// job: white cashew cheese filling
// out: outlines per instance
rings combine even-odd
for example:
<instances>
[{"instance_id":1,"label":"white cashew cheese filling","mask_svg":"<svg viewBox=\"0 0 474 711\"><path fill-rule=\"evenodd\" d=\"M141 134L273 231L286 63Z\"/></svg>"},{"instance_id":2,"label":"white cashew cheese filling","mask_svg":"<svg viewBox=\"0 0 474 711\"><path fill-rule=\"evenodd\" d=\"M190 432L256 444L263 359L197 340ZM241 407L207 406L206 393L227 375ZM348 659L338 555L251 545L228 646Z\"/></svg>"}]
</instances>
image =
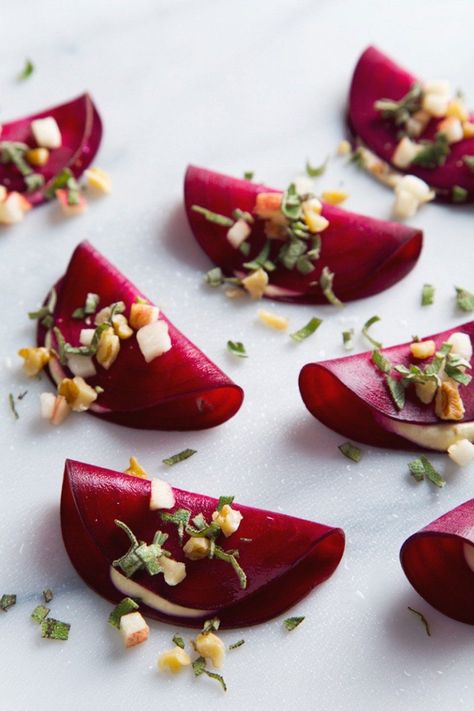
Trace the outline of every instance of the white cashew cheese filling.
<instances>
[{"instance_id":1,"label":"white cashew cheese filling","mask_svg":"<svg viewBox=\"0 0 474 711\"><path fill-rule=\"evenodd\" d=\"M456 424L423 425L415 424L410 424L384 418L387 429L397 434L414 443L427 448L442 451L446 451L451 445L460 440L465 439L470 441L474 441L474 422L472 421Z\"/></svg>"}]
</instances>

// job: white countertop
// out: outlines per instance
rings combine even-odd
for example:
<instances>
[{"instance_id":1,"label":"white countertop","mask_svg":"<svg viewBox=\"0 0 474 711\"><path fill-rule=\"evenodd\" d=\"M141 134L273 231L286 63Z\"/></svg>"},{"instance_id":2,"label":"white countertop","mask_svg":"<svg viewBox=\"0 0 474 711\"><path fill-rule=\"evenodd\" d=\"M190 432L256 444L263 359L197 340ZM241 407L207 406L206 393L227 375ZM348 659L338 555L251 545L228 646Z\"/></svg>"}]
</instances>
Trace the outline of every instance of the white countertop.
<instances>
[{"instance_id":1,"label":"white countertop","mask_svg":"<svg viewBox=\"0 0 474 711\"><path fill-rule=\"evenodd\" d=\"M417 2L264 0L257 2L150 0L68 3L3 0L1 11L0 122L59 103L89 89L104 119L105 133L97 163L114 177L114 195L94 202L83 217L65 220L52 204L33 211L21 225L0 230L3 338L0 344L0 428L2 440L2 485L0 525L1 592L17 592L18 605L0 618L0 645L3 669L0 704L5 711L90 711L98 709L206 709L221 703L228 710L261 708L342 711L463 709L474 705L474 630L434 612L410 587L398 563L399 547L410 533L474 495L474 466L457 472L441 454L431 457L449 482L441 492L424 483L415 485L406 470L413 453L384 451L364 446L364 459L358 466L341 457L336 446L344 439L320 425L305 409L298 392L297 375L304 362L342 354L341 332L346 325L360 326L375 313L383 319L373 330L388 345L468 321L454 307L454 284L473 289L472 209L428 205L411 221L425 230L425 247L416 269L402 282L383 294L348 305L341 313L331 307L269 306L290 318L293 331L315 314L325 319L317 334L300 345L256 322L256 303L234 303L200 283L210 263L191 238L182 210L182 180L187 162L238 175L252 168L258 179L281 188L303 170L306 159L318 163L334 150L343 135L343 109L351 71L360 52L372 42L423 77L445 77L464 90L474 107L474 76L472 70L472 2L427 0ZM187 673L172 679L156 672L156 656L170 645L175 628L153 622L150 642L126 653L106 620L111 606L87 588L71 567L60 537L58 507L64 459L70 457L123 471L132 453L152 475L166 475L160 460L188 446L199 453L168 472L170 481L181 487L214 495L233 493L239 501L344 527L347 535L347 551L336 574L293 610L307 620L289 636L278 619L254 629L223 633L226 643L244 637L247 644L228 655L223 672L229 688L226 699L216 682ZM196 433L138 432L79 415L55 430L39 421L37 399L47 382L24 382L15 350L32 342L34 327L25 314L37 306L64 268L75 245L86 237L165 310L166 315L246 390L244 406L232 420L217 429ZM324 189L344 183L351 195L346 207L382 218L389 216L392 194L338 158L318 184ZM45 587L54 588L53 615L72 623L70 639L65 644L44 642L29 617ZM250 357L242 362L224 351L227 339L244 341ZM423 282L436 284L436 304L423 310L418 303ZM28 394L19 404L20 419L14 422L6 399L28 387ZM35 74L23 84L14 81L27 56L35 62ZM431 639L406 605L422 610L432 625ZM367 348L360 336L356 349Z\"/></svg>"}]
</instances>

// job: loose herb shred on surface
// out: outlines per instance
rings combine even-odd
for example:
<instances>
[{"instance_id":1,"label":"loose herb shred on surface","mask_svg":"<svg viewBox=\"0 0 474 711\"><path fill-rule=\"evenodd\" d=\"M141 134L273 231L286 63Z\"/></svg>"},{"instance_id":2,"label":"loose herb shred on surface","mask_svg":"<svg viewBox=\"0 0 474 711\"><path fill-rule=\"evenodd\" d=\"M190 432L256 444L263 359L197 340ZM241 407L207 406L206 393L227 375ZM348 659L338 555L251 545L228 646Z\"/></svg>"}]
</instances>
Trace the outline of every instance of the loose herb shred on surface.
<instances>
[{"instance_id":1,"label":"loose herb shred on surface","mask_svg":"<svg viewBox=\"0 0 474 711\"><path fill-rule=\"evenodd\" d=\"M431 463L424 454L417 459L409 462L408 466L411 474L418 481L422 481L425 477L439 488L443 488L445 486L446 482L442 476L436 471Z\"/></svg>"},{"instance_id":2,"label":"loose herb shred on surface","mask_svg":"<svg viewBox=\"0 0 474 711\"><path fill-rule=\"evenodd\" d=\"M330 271L326 265L322 271L320 277L320 286L326 299L332 304L339 307L343 307L343 302L336 296L333 290L334 273Z\"/></svg>"},{"instance_id":3,"label":"loose herb shred on surface","mask_svg":"<svg viewBox=\"0 0 474 711\"><path fill-rule=\"evenodd\" d=\"M227 350L234 355L241 358L245 358L248 357L244 344L241 342L236 342L229 340L227 342Z\"/></svg>"},{"instance_id":4,"label":"loose herb shred on surface","mask_svg":"<svg viewBox=\"0 0 474 711\"><path fill-rule=\"evenodd\" d=\"M32 320L40 320L41 324L46 327L44 328L50 329L53 325L53 313L56 305L57 299L57 294L56 289L52 288L48 296L48 300L46 305L42 307L36 312L29 312L28 317Z\"/></svg>"},{"instance_id":5,"label":"loose herb shred on surface","mask_svg":"<svg viewBox=\"0 0 474 711\"><path fill-rule=\"evenodd\" d=\"M357 463L361 461L362 455L362 451L356 446L351 443L348 441L338 446L338 448L343 455L349 459Z\"/></svg>"},{"instance_id":6,"label":"loose herb shred on surface","mask_svg":"<svg viewBox=\"0 0 474 711\"><path fill-rule=\"evenodd\" d=\"M317 317L313 317L305 326L290 335L293 340L297 342L301 342L313 334L319 327L323 321Z\"/></svg>"},{"instance_id":7,"label":"loose herb shred on surface","mask_svg":"<svg viewBox=\"0 0 474 711\"><path fill-rule=\"evenodd\" d=\"M381 320L381 319L378 315L374 315L366 321L362 329L362 333L367 340L377 349L381 349L383 344L372 337L369 332L370 327Z\"/></svg>"},{"instance_id":8,"label":"loose herb shred on surface","mask_svg":"<svg viewBox=\"0 0 474 711\"><path fill-rule=\"evenodd\" d=\"M68 638L71 625L53 618L46 618L41 624L41 633L43 638L53 639L62 641L66 641Z\"/></svg>"},{"instance_id":9,"label":"loose herb shred on surface","mask_svg":"<svg viewBox=\"0 0 474 711\"><path fill-rule=\"evenodd\" d=\"M354 333L354 329L352 328L350 329L342 332L342 336L344 348L347 350L351 350L354 346L353 341Z\"/></svg>"},{"instance_id":10,"label":"loose herb shred on surface","mask_svg":"<svg viewBox=\"0 0 474 711\"><path fill-rule=\"evenodd\" d=\"M227 691L227 687L223 677L220 674L204 669L204 673L210 678L214 679L220 683L225 693Z\"/></svg>"},{"instance_id":11,"label":"loose herb shred on surface","mask_svg":"<svg viewBox=\"0 0 474 711\"><path fill-rule=\"evenodd\" d=\"M17 420L19 419L19 415L16 409L15 401L14 397L12 393L9 393L8 397L10 409L15 419Z\"/></svg>"},{"instance_id":12,"label":"loose herb shred on surface","mask_svg":"<svg viewBox=\"0 0 474 711\"><path fill-rule=\"evenodd\" d=\"M231 218L219 214L200 206L196 205L192 205L191 210L200 214L207 220L218 225L230 227L235 223Z\"/></svg>"},{"instance_id":13,"label":"loose herb shred on surface","mask_svg":"<svg viewBox=\"0 0 474 711\"><path fill-rule=\"evenodd\" d=\"M225 505L229 505L230 506L233 502L235 497L233 496L220 496L217 505L216 509L219 513Z\"/></svg>"},{"instance_id":14,"label":"loose herb shred on surface","mask_svg":"<svg viewBox=\"0 0 474 711\"><path fill-rule=\"evenodd\" d=\"M474 156L465 155L464 157L463 155L463 160L464 164L468 167L470 171L474 173Z\"/></svg>"},{"instance_id":15,"label":"loose herb shred on surface","mask_svg":"<svg viewBox=\"0 0 474 711\"><path fill-rule=\"evenodd\" d=\"M424 626L426 631L427 636L431 636L431 633L430 626L427 620L424 615L420 612L409 606L408 605L408 610L414 614L419 617L420 620Z\"/></svg>"},{"instance_id":16,"label":"loose herb shred on surface","mask_svg":"<svg viewBox=\"0 0 474 711\"><path fill-rule=\"evenodd\" d=\"M255 174L254 171L245 171L244 174L244 179L250 181L252 180Z\"/></svg>"},{"instance_id":17,"label":"loose herb shred on surface","mask_svg":"<svg viewBox=\"0 0 474 711\"><path fill-rule=\"evenodd\" d=\"M16 604L17 598L16 594L2 594L1 598L0 599L0 609L6 612L9 609Z\"/></svg>"},{"instance_id":18,"label":"loose herb shred on surface","mask_svg":"<svg viewBox=\"0 0 474 711\"><path fill-rule=\"evenodd\" d=\"M463 288L455 287L456 293L456 303L457 307L463 311L468 312L474 311L474 293L471 292Z\"/></svg>"},{"instance_id":19,"label":"loose herb shred on surface","mask_svg":"<svg viewBox=\"0 0 474 711\"><path fill-rule=\"evenodd\" d=\"M205 658L201 656L194 660L192 664L193 671L195 676L200 676L204 673L209 677L214 679L218 681L221 685L224 691L228 691L224 680L222 676L216 673L210 671L206 669L206 663Z\"/></svg>"},{"instance_id":20,"label":"loose herb shred on surface","mask_svg":"<svg viewBox=\"0 0 474 711\"><path fill-rule=\"evenodd\" d=\"M33 73L35 68L33 63L30 59L26 59L24 67L20 73L19 72L18 79L19 81L23 81L29 78Z\"/></svg>"},{"instance_id":21,"label":"loose herb shred on surface","mask_svg":"<svg viewBox=\"0 0 474 711\"><path fill-rule=\"evenodd\" d=\"M120 628L120 621L122 616L130 613L138 609L139 605L132 599L126 596L111 612L107 622L118 629Z\"/></svg>"},{"instance_id":22,"label":"loose herb shred on surface","mask_svg":"<svg viewBox=\"0 0 474 711\"><path fill-rule=\"evenodd\" d=\"M212 632L217 632L220 626L220 619L216 617L210 619L205 621L203 625L202 634L208 634Z\"/></svg>"},{"instance_id":23,"label":"loose herb shred on surface","mask_svg":"<svg viewBox=\"0 0 474 711\"><path fill-rule=\"evenodd\" d=\"M38 605L31 614L31 618L36 624L41 624L45 618L49 615L50 610L51 609L43 605Z\"/></svg>"},{"instance_id":24,"label":"loose herb shred on surface","mask_svg":"<svg viewBox=\"0 0 474 711\"><path fill-rule=\"evenodd\" d=\"M178 463L187 459L196 453L197 453L197 450L186 448L186 449L163 460L161 462L168 466L172 466Z\"/></svg>"},{"instance_id":25,"label":"loose herb shred on surface","mask_svg":"<svg viewBox=\"0 0 474 711\"><path fill-rule=\"evenodd\" d=\"M404 409L405 403L405 386L403 381L396 378L391 377L390 375L386 375L386 382L391 395L396 406L400 411Z\"/></svg>"},{"instance_id":26,"label":"loose herb shred on surface","mask_svg":"<svg viewBox=\"0 0 474 711\"><path fill-rule=\"evenodd\" d=\"M391 369L392 369L392 365L389 359L384 356L377 348L372 353L372 360L379 370L386 374L390 373Z\"/></svg>"},{"instance_id":27,"label":"loose herb shred on surface","mask_svg":"<svg viewBox=\"0 0 474 711\"><path fill-rule=\"evenodd\" d=\"M245 640L243 639L241 639L236 642L231 644L228 648L229 650L233 650L238 648L245 644Z\"/></svg>"},{"instance_id":28,"label":"loose herb shred on surface","mask_svg":"<svg viewBox=\"0 0 474 711\"><path fill-rule=\"evenodd\" d=\"M434 304L435 289L433 285L427 283L422 286L421 305L426 306Z\"/></svg>"},{"instance_id":29,"label":"loose herb shred on surface","mask_svg":"<svg viewBox=\"0 0 474 711\"><path fill-rule=\"evenodd\" d=\"M305 618L304 616L294 616L296 617L291 617L284 620L283 624L288 631L292 631L293 630L303 622Z\"/></svg>"},{"instance_id":30,"label":"loose herb shred on surface","mask_svg":"<svg viewBox=\"0 0 474 711\"><path fill-rule=\"evenodd\" d=\"M305 167L306 172L309 177L318 177L324 174L326 170L329 160L329 156L321 165L317 166L312 166L308 160Z\"/></svg>"},{"instance_id":31,"label":"loose herb shred on surface","mask_svg":"<svg viewBox=\"0 0 474 711\"><path fill-rule=\"evenodd\" d=\"M47 604L52 601L52 600L54 596L53 592L51 589L47 589L43 591L42 595L45 602Z\"/></svg>"},{"instance_id":32,"label":"loose herb shred on surface","mask_svg":"<svg viewBox=\"0 0 474 711\"><path fill-rule=\"evenodd\" d=\"M185 649L185 644L183 638L177 634L175 634L172 639L172 640L174 644L182 649Z\"/></svg>"}]
</instances>

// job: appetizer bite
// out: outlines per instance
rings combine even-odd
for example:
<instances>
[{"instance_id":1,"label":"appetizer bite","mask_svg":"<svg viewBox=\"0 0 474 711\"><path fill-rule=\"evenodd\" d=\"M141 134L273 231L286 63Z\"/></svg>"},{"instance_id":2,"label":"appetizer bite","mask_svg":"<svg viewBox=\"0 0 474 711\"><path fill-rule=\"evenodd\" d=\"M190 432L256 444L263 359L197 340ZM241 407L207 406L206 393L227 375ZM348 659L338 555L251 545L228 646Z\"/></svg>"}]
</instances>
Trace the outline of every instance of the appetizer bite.
<instances>
[{"instance_id":1,"label":"appetizer bite","mask_svg":"<svg viewBox=\"0 0 474 711\"><path fill-rule=\"evenodd\" d=\"M349 97L349 122L351 130L362 145L356 154L358 161L377 177L396 190L395 214L403 218L412 216L420 204L435 198L454 203L474 202L474 117L468 110L460 93L454 93L448 81L432 80L423 82L399 66L373 46L369 47L360 58L354 72Z\"/></svg>"},{"instance_id":2,"label":"appetizer bite","mask_svg":"<svg viewBox=\"0 0 474 711\"><path fill-rule=\"evenodd\" d=\"M448 452L452 446L464 441L474 442L474 388L470 374L474 333L474 320L463 325L424 339L384 349L376 348L371 352L305 365L301 371L299 381L301 395L308 410L326 426L348 437L377 446L404 448L418 447Z\"/></svg>"},{"instance_id":3,"label":"appetizer bite","mask_svg":"<svg viewBox=\"0 0 474 711\"><path fill-rule=\"evenodd\" d=\"M52 289L42 308L29 314L30 318L38 320L37 348L23 348L18 352L24 361L24 371L33 378L45 367L58 392L41 395L41 415L57 425L72 411L88 411L101 418L132 427L146 429L179 430L208 428L223 423L237 412L243 400L243 390L235 384L195 346L129 281L86 241L75 249L65 274Z\"/></svg>"},{"instance_id":4,"label":"appetizer bite","mask_svg":"<svg viewBox=\"0 0 474 711\"><path fill-rule=\"evenodd\" d=\"M89 94L84 94L73 101L48 109L34 115L0 125L0 224L12 224L22 220L26 212L34 206L57 197L65 213L77 214L85 210L85 200L77 181L94 159L100 144L102 133L102 121ZM98 169L92 169L92 186Z\"/></svg>"},{"instance_id":5,"label":"appetizer bite","mask_svg":"<svg viewBox=\"0 0 474 711\"><path fill-rule=\"evenodd\" d=\"M344 549L344 535L342 530L285 515L235 504L232 496L224 496L219 499L180 490L159 479L145 479L74 461L66 460L61 503L61 520L64 543L70 559L80 576L98 593L113 602L118 602L125 596L139 600L144 615L166 622L199 628L205 619L216 616L226 628L257 624L272 618L289 608L332 574L340 562Z\"/></svg>"},{"instance_id":6,"label":"appetizer bite","mask_svg":"<svg viewBox=\"0 0 474 711\"><path fill-rule=\"evenodd\" d=\"M465 623L474 624L474 608L472 603L474 598L474 498L460 505L439 518L408 538L403 545L400 552L401 565L412 586L428 603L445 615Z\"/></svg>"},{"instance_id":7,"label":"appetizer bite","mask_svg":"<svg viewBox=\"0 0 474 711\"><path fill-rule=\"evenodd\" d=\"M422 247L422 234L420 230L351 213L319 200L306 180L297 180L284 192L196 167L189 166L185 178L185 206L190 226L197 241L216 266L205 277L210 286L230 285L228 296L235 296L237 292L247 293L254 299L266 297L282 301L305 303L331 303L339 306L342 302L368 296L383 291L403 278L415 265Z\"/></svg>"}]
</instances>

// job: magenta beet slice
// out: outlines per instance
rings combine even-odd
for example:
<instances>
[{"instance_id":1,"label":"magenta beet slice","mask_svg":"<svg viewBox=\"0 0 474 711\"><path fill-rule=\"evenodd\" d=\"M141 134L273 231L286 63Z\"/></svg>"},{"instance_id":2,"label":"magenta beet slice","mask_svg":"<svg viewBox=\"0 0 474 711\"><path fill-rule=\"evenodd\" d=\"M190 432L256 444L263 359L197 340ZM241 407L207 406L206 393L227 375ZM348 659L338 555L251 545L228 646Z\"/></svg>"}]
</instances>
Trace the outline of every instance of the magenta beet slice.
<instances>
[{"instance_id":1,"label":"magenta beet slice","mask_svg":"<svg viewBox=\"0 0 474 711\"><path fill-rule=\"evenodd\" d=\"M409 388L406 392L406 405L400 412L397 408L384 381L384 375L371 361L371 351L359 354L305 365L300 373L299 380L300 393L307 408L315 417L328 427L350 438L373 445L400 448L406 448L408 440L390 430L394 422L424 425L445 424L435 416L433 405L425 405L419 401ZM414 359L410 357L409 342L380 351L395 364L409 365ZM433 339L438 347L453 333L460 331L467 333L474 343L474 321L426 338ZM470 385L462 388L462 397L465 408L464 422L474 420L474 386L472 380Z\"/></svg>"},{"instance_id":2,"label":"magenta beet slice","mask_svg":"<svg viewBox=\"0 0 474 711\"><path fill-rule=\"evenodd\" d=\"M228 538L220 537L217 542L226 550L239 548L239 563L247 575L247 587L243 590L230 564L214 559L192 561L185 559L179 543L176 525L161 521L160 511L149 511L151 484L149 480L141 479L67 459L65 467L61 505L62 532L66 550L79 575L98 593L115 603L124 596L110 580L110 563L126 552L129 544L126 535L113 523L116 518L127 524L141 541L151 542L157 529L170 534L166 546L174 559L186 562L186 578L176 586L168 586L161 575L151 576L141 570L131 579L174 604L199 612L193 615L179 613L167 614L146 605L142 606L146 614L159 620L200 627L204 618L217 614L225 628L261 623L283 612L309 593L315 586L330 577L340 562L344 549L344 534L342 530L281 514L236 504L243 517L238 531ZM208 521L217 504L216 499L174 488L176 508L187 508L193 516L202 512ZM242 538L253 539L246 542Z\"/></svg>"},{"instance_id":3,"label":"magenta beet slice","mask_svg":"<svg viewBox=\"0 0 474 711\"><path fill-rule=\"evenodd\" d=\"M378 220L346 211L330 205L324 205L322 214L329 220L330 226L321 234L322 246L320 259L315 263L316 269L305 276L296 270L289 270L280 264L271 274L266 296L277 300L304 303L328 303L317 283L323 267L327 266L335 274L334 291L343 302L369 296L388 288L400 280L414 267L422 247L422 231L396 223ZM260 219L255 223L248 241L251 247L249 256L244 257L240 251L232 247L226 236L228 228L210 222L190 207L197 205L226 216L231 216L235 208L250 212L254 210L257 194L263 192L282 192L249 181L234 178L201 168L189 166L185 176L184 198L187 215L194 237L215 265L219 266L227 276L242 272L244 263L256 257L266 242ZM269 259L274 259L282 243L275 239Z\"/></svg>"},{"instance_id":4,"label":"magenta beet slice","mask_svg":"<svg viewBox=\"0 0 474 711\"><path fill-rule=\"evenodd\" d=\"M41 168L34 168L35 172L41 173L45 179L45 184L42 189L30 194L25 193L24 179L12 164L0 164L0 185L4 185L8 190L24 193L32 205L38 205L45 200L44 194L55 176L68 167L77 179L93 160L99 147L102 135L102 121L91 97L86 93L69 102L44 110L36 114L3 124L0 136L0 141L12 141L26 143L32 147L36 146L31 131L31 122L35 119L52 116L56 119L62 136L62 147L51 150L48 162Z\"/></svg>"},{"instance_id":5,"label":"magenta beet slice","mask_svg":"<svg viewBox=\"0 0 474 711\"><path fill-rule=\"evenodd\" d=\"M97 375L86 380L94 387L99 386L104 390L90 409L93 414L120 424L143 429L186 430L207 428L223 423L237 412L243 401L243 390L235 384L194 345L160 312L160 318L167 322L172 343L172 349L147 364L139 348L135 336L122 342L120 352L111 368L107 371L97 364ZM83 242L75 249L65 274L55 286L58 296L54 316L55 324L70 344L78 346L81 329L87 327L84 321L71 318L74 310L84 305L87 292L97 293L100 298L99 309L117 301L125 302L127 315L137 296L144 298L143 294L102 255L87 242ZM55 382L71 374L55 360L50 372ZM47 333L41 325L38 330L38 344L44 345Z\"/></svg>"},{"instance_id":6,"label":"magenta beet slice","mask_svg":"<svg viewBox=\"0 0 474 711\"><path fill-rule=\"evenodd\" d=\"M474 498L450 511L408 538L403 545L400 552L401 565L412 586L432 606L449 617L470 624L474 624L474 571L468 564L466 556L470 557L471 565L474 565Z\"/></svg>"},{"instance_id":7,"label":"magenta beet slice","mask_svg":"<svg viewBox=\"0 0 474 711\"><path fill-rule=\"evenodd\" d=\"M389 123L383 120L374 107L376 100L387 98L399 101L419 79L396 64L388 57L374 47L369 47L361 56L354 71L349 98L349 123L354 134L362 140L364 144L384 160L391 164L391 158L398 143L397 130ZM429 169L413 165L407 172L421 178L436 190L437 196L445 200L452 201L452 188L458 186L466 190L468 194L467 201L474 201L474 174L462 161L464 155L474 156L474 138L463 140L450 146L450 152L444 164L434 169ZM432 140L439 120L435 119L430 122L422 136L418 140Z\"/></svg>"}]
</instances>

